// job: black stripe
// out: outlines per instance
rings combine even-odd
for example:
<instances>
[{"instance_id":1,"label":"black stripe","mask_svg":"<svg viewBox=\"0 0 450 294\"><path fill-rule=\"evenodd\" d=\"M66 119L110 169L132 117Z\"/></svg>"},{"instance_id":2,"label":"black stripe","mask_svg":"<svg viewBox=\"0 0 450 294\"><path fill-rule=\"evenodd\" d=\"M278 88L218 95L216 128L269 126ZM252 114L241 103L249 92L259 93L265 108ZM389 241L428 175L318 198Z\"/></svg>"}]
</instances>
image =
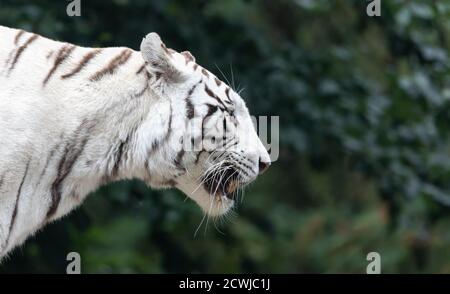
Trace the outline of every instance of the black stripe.
<instances>
[{"instance_id":1,"label":"black stripe","mask_svg":"<svg viewBox=\"0 0 450 294\"><path fill-rule=\"evenodd\" d=\"M202 145L205 140L205 121L207 118L207 116L204 116L202 120L202 127L201 125L202 131ZM199 155L198 153L197 155L197 159L196 157L195 163L197 164L197 163L200 158L201 150ZM208 113L210 110L209 108Z\"/></svg>"},{"instance_id":2,"label":"black stripe","mask_svg":"<svg viewBox=\"0 0 450 294\"><path fill-rule=\"evenodd\" d=\"M164 186L168 186L173 187L177 185L178 183L173 179L166 180L168 179L164 180L164 181L160 183Z\"/></svg>"},{"instance_id":3,"label":"black stripe","mask_svg":"<svg viewBox=\"0 0 450 294\"><path fill-rule=\"evenodd\" d=\"M205 119L214 114L219 108L217 106L209 104L206 104L208 108L208 111L204 118Z\"/></svg>"},{"instance_id":4,"label":"black stripe","mask_svg":"<svg viewBox=\"0 0 450 294\"><path fill-rule=\"evenodd\" d=\"M37 184L38 186L42 179L42 178L45 174L48 167L56 152L59 148L61 144L62 143L59 143L55 145L50 152L48 157L47 160L46 164L43 169L41 173L37 182ZM62 140L62 135L61 138Z\"/></svg>"},{"instance_id":5,"label":"black stripe","mask_svg":"<svg viewBox=\"0 0 450 294\"><path fill-rule=\"evenodd\" d=\"M62 182L65 176L63 174L63 167L66 160L67 155L69 151L69 150L66 144L64 155L62 156L60 161L58 165L58 173L56 179L52 185L51 188L51 203L46 215L46 219L49 219L56 211L60 201L61 195L61 191L60 185Z\"/></svg>"},{"instance_id":6,"label":"black stripe","mask_svg":"<svg viewBox=\"0 0 450 294\"><path fill-rule=\"evenodd\" d=\"M131 50L127 48L123 50L117 55L112 59L110 61L107 65L100 70L95 73L89 78L91 82L97 81L101 79L106 75L110 75L114 74L119 67L124 64L128 61L132 54L132 50Z\"/></svg>"},{"instance_id":7,"label":"black stripe","mask_svg":"<svg viewBox=\"0 0 450 294\"><path fill-rule=\"evenodd\" d=\"M52 68L51 68L43 82L44 87L59 66L70 56L72 52L75 48L75 47L76 46L67 44L60 48L56 57Z\"/></svg>"},{"instance_id":8,"label":"black stripe","mask_svg":"<svg viewBox=\"0 0 450 294\"><path fill-rule=\"evenodd\" d=\"M148 156L145 164L147 168L148 166L148 162L151 155L155 153L162 145L168 141L172 133L172 126L173 114L173 110L172 103L170 103L170 116L168 124L168 128L166 133L164 137L160 140L157 140L153 142L148 152Z\"/></svg>"},{"instance_id":9,"label":"black stripe","mask_svg":"<svg viewBox=\"0 0 450 294\"><path fill-rule=\"evenodd\" d=\"M229 100L231 100L230 95L230 89L228 86L227 89L225 91L226 95Z\"/></svg>"},{"instance_id":10,"label":"black stripe","mask_svg":"<svg viewBox=\"0 0 450 294\"><path fill-rule=\"evenodd\" d=\"M62 75L61 78L64 79L71 77L75 75L83 69L91 60L92 59L100 53L103 50L98 48L85 54L76 67L69 73Z\"/></svg>"},{"instance_id":11,"label":"black stripe","mask_svg":"<svg viewBox=\"0 0 450 294\"><path fill-rule=\"evenodd\" d=\"M147 91L149 87L148 83L146 83L146 84L141 91L140 91L134 95L135 98L140 97Z\"/></svg>"},{"instance_id":12,"label":"black stripe","mask_svg":"<svg viewBox=\"0 0 450 294\"><path fill-rule=\"evenodd\" d=\"M151 175L149 169L149 157L150 159L149 155L145 161L145 165L144 163L145 167L144 170L146 171L148 179L146 180L150 180L151 179Z\"/></svg>"},{"instance_id":13,"label":"black stripe","mask_svg":"<svg viewBox=\"0 0 450 294\"><path fill-rule=\"evenodd\" d=\"M195 109L193 104L191 100L191 97L196 88L201 82L201 80L193 86L192 87L188 92L188 94L185 100L186 100L186 115L189 120L193 118L195 115Z\"/></svg>"},{"instance_id":14,"label":"black stripe","mask_svg":"<svg viewBox=\"0 0 450 294\"><path fill-rule=\"evenodd\" d=\"M204 150L202 150L198 152L196 156L195 163L196 164L197 164L200 158L200 155L204 152L206 151Z\"/></svg>"},{"instance_id":15,"label":"black stripe","mask_svg":"<svg viewBox=\"0 0 450 294\"><path fill-rule=\"evenodd\" d=\"M209 78L209 74L207 70L203 68L202 67L201 73L202 71L202 74L208 78Z\"/></svg>"},{"instance_id":16,"label":"black stripe","mask_svg":"<svg viewBox=\"0 0 450 294\"><path fill-rule=\"evenodd\" d=\"M137 97L143 96L142 95L148 90L149 86L150 75L146 70L145 74L146 72L146 78L144 87L139 92L134 95L135 99Z\"/></svg>"},{"instance_id":17,"label":"black stripe","mask_svg":"<svg viewBox=\"0 0 450 294\"><path fill-rule=\"evenodd\" d=\"M181 150L178 152L176 157L174 161L174 163L177 168L178 169L185 170L184 166L182 164L183 157L185 153L184 146L183 146Z\"/></svg>"},{"instance_id":18,"label":"black stripe","mask_svg":"<svg viewBox=\"0 0 450 294\"><path fill-rule=\"evenodd\" d=\"M46 59L48 59L53 55L54 51L52 49L51 52L50 50L46 56Z\"/></svg>"},{"instance_id":19,"label":"black stripe","mask_svg":"<svg viewBox=\"0 0 450 294\"><path fill-rule=\"evenodd\" d=\"M208 117L215 113L218 109L218 107L210 104L205 104L208 106L208 110L207 114L203 117L201 127L201 134L202 142L204 142L205 138L205 122ZM200 154L197 155L196 163L197 163L199 158Z\"/></svg>"},{"instance_id":20,"label":"black stripe","mask_svg":"<svg viewBox=\"0 0 450 294\"><path fill-rule=\"evenodd\" d=\"M190 120L195 117L195 109L193 104L189 97L186 100L186 117Z\"/></svg>"},{"instance_id":21,"label":"black stripe","mask_svg":"<svg viewBox=\"0 0 450 294\"><path fill-rule=\"evenodd\" d=\"M145 64L141 65L141 66L136 73L136 74L140 74L145 68Z\"/></svg>"},{"instance_id":22,"label":"black stripe","mask_svg":"<svg viewBox=\"0 0 450 294\"><path fill-rule=\"evenodd\" d=\"M225 100L224 101L229 104L232 105L233 105L233 103L230 97L230 87L227 87L227 89L225 91L227 99Z\"/></svg>"},{"instance_id":23,"label":"black stripe","mask_svg":"<svg viewBox=\"0 0 450 294\"><path fill-rule=\"evenodd\" d=\"M85 119L77 129L72 140L66 143L66 144L63 156L62 156L58 165L58 171L57 176L51 187L51 203L46 215L47 220L51 218L56 212L58 208L62 195L62 185L65 179L70 173L74 165L82 153L88 141L89 137L89 132L94 126L92 121Z\"/></svg>"},{"instance_id":24,"label":"black stripe","mask_svg":"<svg viewBox=\"0 0 450 294\"><path fill-rule=\"evenodd\" d=\"M16 34L14 41L14 45L17 45L21 36L26 32L22 30L18 30L20 31Z\"/></svg>"},{"instance_id":25,"label":"black stripe","mask_svg":"<svg viewBox=\"0 0 450 294\"><path fill-rule=\"evenodd\" d=\"M170 116L168 125L168 129L166 135L163 140L163 144L164 143L169 139L171 134L172 134L172 126L173 114L173 110L172 103L170 103Z\"/></svg>"},{"instance_id":26,"label":"black stripe","mask_svg":"<svg viewBox=\"0 0 450 294\"><path fill-rule=\"evenodd\" d=\"M23 185L25 181L26 175L27 177L30 161L30 159L27 163L24 175L19 186L16 198L16 200L15 204L10 223L9 227L9 231L6 240L5 247L7 247L9 242L9 240L12 230L13 230L17 215L18 210L18 206Z\"/></svg>"},{"instance_id":27,"label":"black stripe","mask_svg":"<svg viewBox=\"0 0 450 294\"><path fill-rule=\"evenodd\" d=\"M227 126L226 117L224 117L223 120L223 138L225 141L226 136Z\"/></svg>"},{"instance_id":28,"label":"black stripe","mask_svg":"<svg viewBox=\"0 0 450 294\"><path fill-rule=\"evenodd\" d=\"M148 153L149 153L149 156L148 157L150 157L150 155L154 153L154 151L158 150L159 148L159 144L161 143L157 140L156 140L154 141L153 141L150 147L150 149Z\"/></svg>"},{"instance_id":29,"label":"black stripe","mask_svg":"<svg viewBox=\"0 0 450 294\"><path fill-rule=\"evenodd\" d=\"M205 105L208 107L208 110L207 114L203 117L202 122L201 129L202 127L202 141L203 141L205 137L204 134L204 126L207 119L215 113L218 109L218 107L214 105L208 104Z\"/></svg>"},{"instance_id":30,"label":"black stripe","mask_svg":"<svg viewBox=\"0 0 450 294\"><path fill-rule=\"evenodd\" d=\"M17 49L16 54L12 62L8 71L9 74L15 67L20 57L27 47L38 38L38 35L33 34L24 44Z\"/></svg>"},{"instance_id":31,"label":"black stripe","mask_svg":"<svg viewBox=\"0 0 450 294\"><path fill-rule=\"evenodd\" d=\"M120 165L124 151L125 147L128 145L129 139L129 134L125 140L120 142L118 149L116 152L116 153L115 157L114 155L115 161L111 174L113 178L117 177L119 170Z\"/></svg>"},{"instance_id":32,"label":"black stripe","mask_svg":"<svg viewBox=\"0 0 450 294\"><path fill-rule=\"evenodd\" d=\"M225 110L227 108L219 97L205 84L205 90L208 95L213 98L220 103Z\"/></svg>"},{"instance_id":33,"label":"black stripe","mask_svg":"<svg viewBox=\"0 0 450 294\"><path fill-rule=\"evenodd\" d=\"M186 116L188 120L190 120L195 117L195 108L190 98L190 96L189 95L186 99Z\"/></svg>"},{"instance_id":34,"label":"black stripe","mask_svg":"<svg viewBox=\"0 0 450 294\"><path fill-rule=\"evenodd\" d=\"M156 72L155 75L155 79L158 80L162 77L162 73L160 72Z\"/></svg>"}]
</instances>

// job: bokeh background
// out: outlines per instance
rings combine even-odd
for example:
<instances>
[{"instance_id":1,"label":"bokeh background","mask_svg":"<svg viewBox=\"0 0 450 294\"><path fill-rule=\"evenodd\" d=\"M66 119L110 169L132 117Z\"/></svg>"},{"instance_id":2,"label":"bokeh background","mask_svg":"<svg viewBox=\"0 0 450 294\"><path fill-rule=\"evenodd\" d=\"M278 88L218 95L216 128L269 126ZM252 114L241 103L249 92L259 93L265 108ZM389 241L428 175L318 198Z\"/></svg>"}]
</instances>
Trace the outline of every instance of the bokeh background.
<instances>
[{"instance_id":1,"label":"bokeh background","mask_svg":"<svg viewBox=\"0 0 450 294\"><path fill-rule=\"evenodd\" d=\"M365 0L151 0L82 0L81 17L67 17L66 10L67 1L0 0L0 24L25 29L53 38L85 46L128 46L137 50L143 36L152 31L158 32L168 46L178 50L190 50L200 63L220 77L216 64L229 76L232 66L236 82L246 87L242 95L254 115L275 115L280 117L280 157L266 174L248 188L235 217L203 228L193 235L203 216L199 208L176 190L154 191L138 181L121 182L102 188L91 196L80 209L46 228L28 241L0 266L0 272L65 273L67 252L75 251L81 253L83 273L364 273L367 265L366 255L373 251L381 253L383 273L450 273L450 83L449 78L450 0L430 1L382 0L381 17L367 17Z\"/></svg>"}]
</instances>

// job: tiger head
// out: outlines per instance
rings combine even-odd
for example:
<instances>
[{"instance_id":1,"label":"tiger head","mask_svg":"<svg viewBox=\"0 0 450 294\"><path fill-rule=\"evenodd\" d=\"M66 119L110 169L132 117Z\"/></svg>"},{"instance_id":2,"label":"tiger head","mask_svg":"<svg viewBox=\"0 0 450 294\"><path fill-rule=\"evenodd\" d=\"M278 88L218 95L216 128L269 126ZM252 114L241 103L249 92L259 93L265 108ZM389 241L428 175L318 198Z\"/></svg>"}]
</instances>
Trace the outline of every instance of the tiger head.
<instances>
[{"instance_id":1,"label":"tiger head","mask_svg":"<svg viewBox=\"0 0 450 294\"><path fill-rule=\"evenodd\" d=\"M258 136L248 110L242 98L231 88L210 72L197 64L195 58L187 51L179 53L166 47L156 33L150 33L141 42L141 52L149 75L158 77L152 80L152 93L165 103L160 109L169 109L170 117L164 122L169 129L163 136L167 142L157 150L158 158L149 160L146 165L150 172L150 184L154 186L167 187L177 187L196 202L208 215L214 216L223 215L233 207L237 193L246 185L254 180L270 166L270 157Z\"/></svg>"}]
</instances>

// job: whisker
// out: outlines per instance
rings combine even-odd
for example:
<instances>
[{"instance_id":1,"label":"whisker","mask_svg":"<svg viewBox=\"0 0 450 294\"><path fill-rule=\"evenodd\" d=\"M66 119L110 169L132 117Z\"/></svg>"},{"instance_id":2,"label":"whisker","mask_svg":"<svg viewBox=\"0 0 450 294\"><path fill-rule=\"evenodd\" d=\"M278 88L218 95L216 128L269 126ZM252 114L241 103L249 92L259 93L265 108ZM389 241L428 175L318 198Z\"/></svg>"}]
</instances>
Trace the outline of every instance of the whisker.
<instances>
[{"instance_id":1,"label":"whisker","mask_svg":"<svg viewBox=\"0 0 450 294\"><path fill-rule=\"evenodd\" d=\"M226 162L224 161L222 161L218 163L217 164L218 167L214 166L211 167L201 176L197 180L197 182L200 178L201 180L199 184L195 189L195 190L191 192L191 195L197 191L205 182L206 181L211 178L214 174L215 173L220 169L220 165L221 165Z\"/></svg>"},{"instance_id":2,"label":"whisker","mask_svg":"<svg viewBox=\"0 0 450 294\"><path fill-rule=\"evenodd\" d=\"M232 85L231 85L234 91L235 89L235 83L233 69L232 63L230 61L230 69L231 73Z\"/></svg>"},{"instance_id":3,"label":"whisker","mask_svg":"<svg viewBox=\"0 0 450 294\"><path fill-rule=\"evenodd\" d=\"M215 64L215 65L223 77L227 83L229 86L230 84L230 83L228 79L216 63Z\"/></svg>"},{"instance_id":4,"label":"whisker","mask_svg":"<svg viewBox=\"0 0 450 294\"><path fill-rule=\"evenodd\" d=\"M199 225L197 227L194 233L194 238L195 238L200 228L203 223L205 218L206 218L207 214L205 211L204 214Z\"/></svg>"},{"instance_id":5,"label":"whisker","mask_svg":"<svg viewBox=\"0 0 450 294\"><path fill-rule=\"evenodd\" d=\"M214 202L214 200L213 198L210 202L210 207L208 211L208 215L206 221L204 232L204 235L206 235L207 230L210 217L209 216L211 212Z\"/></svg>"},{"instance_id":6,"label":"whisker","mask_svg":"<svg viewBox=\"0 0 450 294\"><path fill-rule=\"evenodd\" d=\"M213 218L213 224L217 232L221 233L220 234L225 236L225 233L221 230L218 228L216 220L218 218ZM224 210L224 206L223 202L221 202L222 208L222 210Z\"/></svg>"},{"instance_id":7,"label":"whisker","mask_svg":"<svg viewBox=\"0 0 450 294\"><path fill-rule=\"evenodd\" d=\"M246 87L244 87L240 89L237 91L238 96L239 94L240 96L242 92L243 93L246 89Z\"/></svg>"}]
</instances>

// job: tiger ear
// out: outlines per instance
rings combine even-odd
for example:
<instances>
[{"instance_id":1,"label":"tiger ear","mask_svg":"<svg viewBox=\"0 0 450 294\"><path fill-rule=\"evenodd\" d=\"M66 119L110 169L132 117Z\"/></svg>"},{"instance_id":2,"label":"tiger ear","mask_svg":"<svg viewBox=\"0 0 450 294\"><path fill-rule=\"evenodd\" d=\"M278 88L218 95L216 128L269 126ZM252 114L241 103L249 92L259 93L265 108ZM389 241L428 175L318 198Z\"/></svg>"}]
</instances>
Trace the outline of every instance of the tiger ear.
<instances>
[{"instance_id":1,"label":"tiger ear","mask_svg":"<svg viewBox=\"0 0 450 294\"><path fill-rule=\"evenodd\" d=\"M172 58L172 54L163 42L157 33L151 32L143 39L140 47L143 58L146 63L146 67L148 71L152 74L158 74L168 82L173 82L177 83L181 82L185 79L183 74L180 70L176 68Z\"/></svg>"}]
</instances>

